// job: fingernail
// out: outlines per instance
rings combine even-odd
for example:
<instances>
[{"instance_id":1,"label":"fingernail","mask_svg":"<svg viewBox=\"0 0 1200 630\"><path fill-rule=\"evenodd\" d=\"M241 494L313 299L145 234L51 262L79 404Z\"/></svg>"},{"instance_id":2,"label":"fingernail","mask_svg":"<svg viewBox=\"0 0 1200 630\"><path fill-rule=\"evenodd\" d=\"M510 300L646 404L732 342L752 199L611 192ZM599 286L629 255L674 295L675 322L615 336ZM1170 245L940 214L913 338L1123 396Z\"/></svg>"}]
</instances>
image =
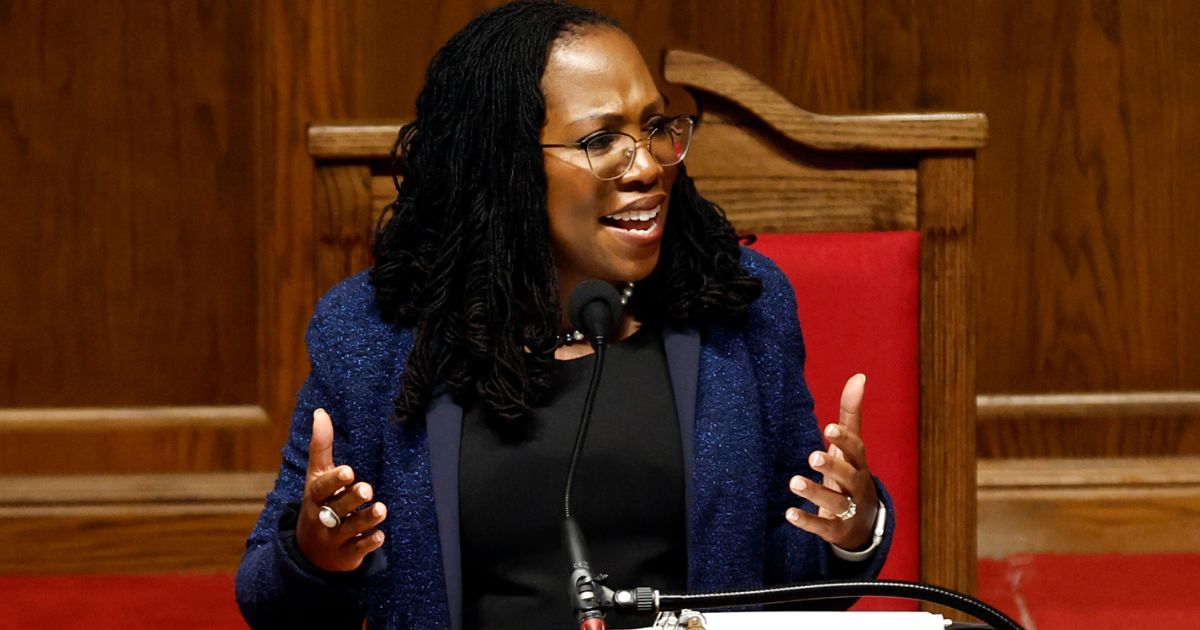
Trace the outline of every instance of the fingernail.
<instances>
[{"instance_id":1,"label":"fingernail","mask_svg":"<svg viewBox=\"0 0 1200 630\"><path fill-rule=\"evenodd\" d=\"M351 480L352 476L350 469L344 467L339 470L337 476L339 480L345 482Z\"/></svg>"},{"instance_id":2,"label":"fingernail","mask_svg":"<svg viewBox=\"0 0 1200 630\"><path fill-rule=\"evenodd\" d=\"M810 458L811 465L815 467L820 466L824 464L825 460L824 456L820 453L814 453Z\"/></svg>"},{"instance_id":3,"label":"fingernail","mask_svg":"<svg viewBox=\"0 0 1200 630\"><path fill-rule=\"evenodd\" d=\"M385 509L382 503L377 503L371 507L373 516L383 516Z\"/></svg>"},{"instance_id":4,"label":"fingernail","mask_svg":"<svg viewBox=\"0 0 1200 630\"><path fill-rule=\"evenodd\" d=\"M788 521L795 523L798 519L797 509L791 508L787 510L785 515Z\"/></svg>"},{"instance_id":5,"label":"fingernail","mask_svg":"<svg viewBox=\"0 0 1200 630\"><path fill-rule=\"evenodd\" d=\"M803 477L796 476L792 478L790 485L791 489L796 492L803 492L807 486L806 482Z\"/></svg>"},{"instance_id":6,"label":"fingernail","mask_svg":"<svg viewBox=\"0 0 1200 630\"><path fill-rule=\"evenodd\" d=\"M368 487L364 485L359 487L356 492L359 497L365 500L370 498L370 492Z\"/></svg>"},{"instance_id":7,"label":"fingernail","mask_svg":"<svg viewBox=\"0 0 1200 630\"><path fill-rule=\"evenodd\" d=\"M830 438L836 438L841 435L841 431L839 426L835 424L831 424L826 427L825 431L825 435Z\"/></svg>"},{"instance_id":8,"label":"fingernail","mask_svg":"<svg viewBox=\"0 0 1200 630\"><path fill-rule=\"evenodd\" d=\"M382 542L384 538L384 534L382 531L378 530L373 534L374 541L378 542Z\"/></svg>"}]
</instances>

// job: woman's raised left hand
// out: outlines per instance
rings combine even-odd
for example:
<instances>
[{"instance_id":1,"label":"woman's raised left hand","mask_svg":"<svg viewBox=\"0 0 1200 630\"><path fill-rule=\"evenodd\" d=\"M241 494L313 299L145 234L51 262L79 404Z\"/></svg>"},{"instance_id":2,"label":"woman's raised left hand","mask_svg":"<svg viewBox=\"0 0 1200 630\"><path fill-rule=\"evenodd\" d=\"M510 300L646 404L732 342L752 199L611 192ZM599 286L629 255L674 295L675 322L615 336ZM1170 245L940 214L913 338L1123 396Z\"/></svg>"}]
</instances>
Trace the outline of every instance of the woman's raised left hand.
<instances>
[{"instance_id":1,"label":"woman's raised left hand","mask_svg":"<svg viewBox=\"0 0 1200 630\"><path fill-rule=\"evenodd\" d=\"M823 482L818 484L800 475L793 476L788 485L793 493L812 502L820 508L815 515L791 507L785 515L788 521L797 527L817 535L826 541L843 549L853 551L865 547L871 542L879 501L875 485L867 464L865 445L861 436L861 409L866 379L864 374L856 374L848 380L841 394L839 420L826 426L824 434L829 446L826 451L815 451L808 457L809 465L823 476ZM853 515L848 515L853 505Z\"/></svg>"}]
</instances>

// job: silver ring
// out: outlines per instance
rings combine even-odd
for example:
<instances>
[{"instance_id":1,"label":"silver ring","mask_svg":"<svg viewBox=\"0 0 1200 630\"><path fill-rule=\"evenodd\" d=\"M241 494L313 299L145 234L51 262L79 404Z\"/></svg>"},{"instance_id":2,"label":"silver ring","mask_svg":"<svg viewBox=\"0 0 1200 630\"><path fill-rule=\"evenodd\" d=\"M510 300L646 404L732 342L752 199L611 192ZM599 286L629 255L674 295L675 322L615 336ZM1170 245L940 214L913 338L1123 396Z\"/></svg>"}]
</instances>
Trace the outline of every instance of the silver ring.
<instances>
[{"instance_id":1,"label":"silver ring","mask_svg":"<svg viewBox=\"0 0 1200 630\"><path fill-rule=\"evenodd\" d=\"M851 497L846 497L848 504L847 508L843 512L836 514L837 518L844 521L852 518L856 515L857 509L856 504Z\"/></svg>"},{"instance_id":2,"label":"silver ring","mask_svg":"<svg viewBox=\"0 0 1200 630\"><path fill-rule=\"evenodd\" d=\"M341 524L341 518L334 509L328 506L322 506L319 512L318 517L321 523L326 527L331 529L336 527Z\"/></svg>"}]
</instances>

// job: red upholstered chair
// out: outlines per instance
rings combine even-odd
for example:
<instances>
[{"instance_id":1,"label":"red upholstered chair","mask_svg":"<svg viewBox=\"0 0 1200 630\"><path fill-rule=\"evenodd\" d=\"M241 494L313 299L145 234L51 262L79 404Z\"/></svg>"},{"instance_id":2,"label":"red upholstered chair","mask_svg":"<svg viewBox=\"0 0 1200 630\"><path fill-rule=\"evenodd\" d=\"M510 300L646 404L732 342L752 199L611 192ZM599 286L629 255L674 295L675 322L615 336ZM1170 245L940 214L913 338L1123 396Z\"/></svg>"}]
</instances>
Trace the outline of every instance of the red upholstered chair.
<instances>
[{"instance_id":1,"label":"red upholstered chair","mask_svg":"<svg viewBox=\"0 0 1200 630\"><path fill-rule=\"evenodd\" d=\"M824 116L804 111L752 77L720 61L692 53L669 51L664 60L665 79L684 86L697 101L701 120L687 166L701 193L720 204L739 231L758 234L756 248L774 259L793 283L807 348L806 377L816 399L816 412L822 424L836 419L840 391L847 377L859 371L868 374L863 427L873 471L885 481L897 504L897 532L883 577L927 581L971 594L975 583L975 370L972 270L974 152L986 139L986 119L980 114L911 114ZM858 608L896 608L895 602L866 601Z\"/></svg>"},{"instance_id":2,"label":"red upholstered chair","mask_svg":"<svg viewBox=\"0 0 1200 630\"><path fill-rule=\"evenodd\" d=\"M821 426L838 418L839 395L846 379L858 371L868 375L863 421L863 431L873 472L884 481L895 502L897 522L893 546L881 578L915 580L920 578L918 549L919 481L918 435L919 391L918 327L919 315L919 233L912 231L879 232L762 234L754 247L772 258L790 279L795 290L807 351L806 378L816 400L816 413ZM899 607L894 601L862 600L857 609L895 609Z\"/></svg>"},{"instance_id":3,"label":"red upholstered chair","mask_svg":"<svg viewBox=\"0 0 1200 630\"><path fill-rule=\"evenodd\" d=\"M758 248L777 260L794 284L808 349L807 377L817 399L818 417L833 420L842 384L855 371L869 374L864 424L873 469L886 482L897 502L898 532L884 575L900 579L918 579L970 593L975 583L975 370L971 284L974 152L986 138L986 121L981 114L927 114L823 117L800 109L765 85L728 64L700 55L672 50L664 59L666 81L682 85L696 98L701 122L687 164L702 193L721 204L738 230L759 234ZM310 126L308 148L315 162L313 222L318 226L317 287L319 291L368 264L371 220L393 195L387 157L399 124L337 122Z\"/></svg>"}]
</instances>

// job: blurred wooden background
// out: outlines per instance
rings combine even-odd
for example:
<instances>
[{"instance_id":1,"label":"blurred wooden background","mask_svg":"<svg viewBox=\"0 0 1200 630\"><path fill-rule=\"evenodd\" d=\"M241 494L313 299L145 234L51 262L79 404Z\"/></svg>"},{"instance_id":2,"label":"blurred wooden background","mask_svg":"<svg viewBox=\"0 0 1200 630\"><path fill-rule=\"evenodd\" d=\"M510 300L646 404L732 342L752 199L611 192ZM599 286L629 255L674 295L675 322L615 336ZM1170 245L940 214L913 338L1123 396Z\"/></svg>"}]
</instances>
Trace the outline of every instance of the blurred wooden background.
<instances>
[{"instance_id":1,"label":"blurred wooden background","mask_svg":"<svg viewBox=\"0 0 1200 630\"><path fill-rule=\"evenodd\" d=\"M0 379L0 541L44 540L47 526L62 532L47 550L4 544L0 572L231 567L275 467L295 392L307 370L302 333L322 287L312 276L313 255L344 250L370 236L371 216L357 233L334 233L314 212L304 125L313 120L411 117L425 67L437 47L490 2L104 0L93 3L0 1ZM1200 403L1200 284L1190 279L1200 264L1200 93L1200 4L1191 0L1059 0L1041 3L984 0L614 0L586 2L622 21L657 72L660 51L671 46L703 52L741 66L807 109L825 113L934 109L986 112L992 136L977 165L979 450L996 467L981 472L981 526L1029 511L1028 489L1105 487L1144 506L1146 487L1162 501L1145 520L1199 522ZM1089 517L1094 501L1075 513L1038 514L1039 521L1102 523L1126 515ZM675 110L687 110L686 93L668 89ZM993 535L1030 525L1008 519ZM992 504L982 498L990 482L1000 493ZM1034 471L1024 482L1011 480L1013 471ZM997 458L1043 458L1033 464Z\"/></svg>"}]
</instances>

